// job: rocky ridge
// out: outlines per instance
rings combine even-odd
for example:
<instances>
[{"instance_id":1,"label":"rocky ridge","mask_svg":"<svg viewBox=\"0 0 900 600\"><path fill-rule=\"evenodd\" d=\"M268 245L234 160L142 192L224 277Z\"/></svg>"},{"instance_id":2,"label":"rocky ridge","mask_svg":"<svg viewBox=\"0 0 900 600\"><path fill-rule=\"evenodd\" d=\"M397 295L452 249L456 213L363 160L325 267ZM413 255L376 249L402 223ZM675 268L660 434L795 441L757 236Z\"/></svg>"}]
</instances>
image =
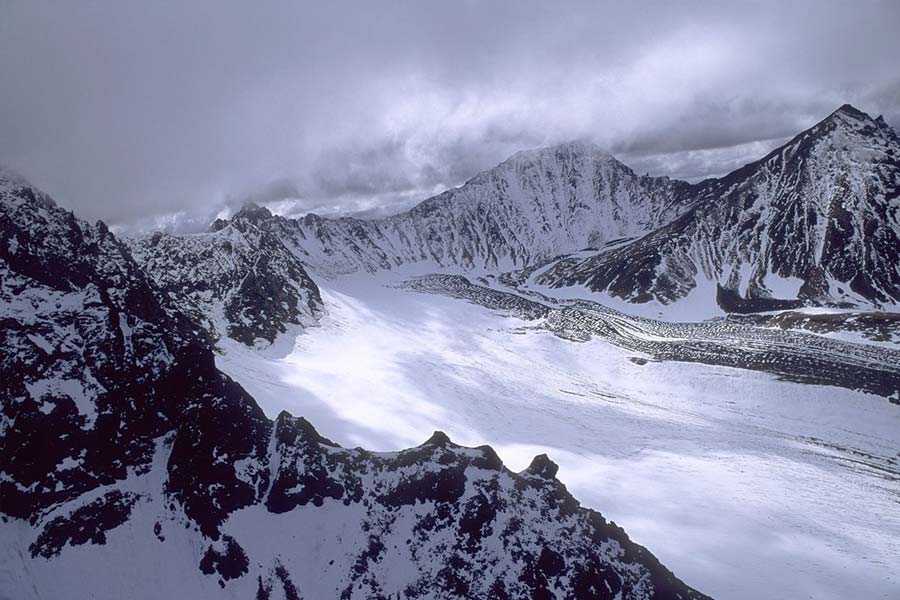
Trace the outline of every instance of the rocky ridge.
<instances>
[{"instance_id":1,"label":"rocky ridge","mask_svg":"<svg viewBox=\"0 0 900 600\"><path fill-rule=\"evenodd\" d=\"M216 338L228 336L248 345L268 345L292 325L303 327L315 324L323 309L322 299L318 288L301 263L272 233L259 226L261 221L273 217L265 208L247 206L228 221L217 220L207 233L188 235L172 235L159 232L129 240L131 252L143 269L152 276L155 282L182 310L190 315Z\"/></svg>"},{"instance_id":2,"label":"rocky ridge","mask_svg":"<svg viewBox=\"0 0 900 600\"><path fill-rule=\"evenodd\" d=\"M599 148L585 143L569 143L554 147L518 153L498 166L474 177L466 184L426 200L404 213L379 219L367 220L349 217L330 219L311 214L299 219L274 218L266 224L313 271L325 277L359 271L370 272L418 263L436 267L459 267L467 269L509 270L616 239L636 237L672 220L689 207L688 184L663 177L642 177Z\"/></svg>"},{"instance_id":3,"label":"rocky ridge","mask_svg":"<svg viewBox=\"0 0 900 600\"><path fill-rule=\"evenodd\" d=\"M895 257L900 256L900 136L880 118L875 119L846 104L827 118L761 159L722 178L703 182L693 187L691 208L666 225L628 245L588 257L562 259L542 271L535 281L554 288L578 285L634 302L657 301L665 305L683 299L701 282L712 282L720 306L729 313L795 308L806 305L845 307L850 306L890 307L900 301L900 268Z\"/></svg>"}]
</instances>

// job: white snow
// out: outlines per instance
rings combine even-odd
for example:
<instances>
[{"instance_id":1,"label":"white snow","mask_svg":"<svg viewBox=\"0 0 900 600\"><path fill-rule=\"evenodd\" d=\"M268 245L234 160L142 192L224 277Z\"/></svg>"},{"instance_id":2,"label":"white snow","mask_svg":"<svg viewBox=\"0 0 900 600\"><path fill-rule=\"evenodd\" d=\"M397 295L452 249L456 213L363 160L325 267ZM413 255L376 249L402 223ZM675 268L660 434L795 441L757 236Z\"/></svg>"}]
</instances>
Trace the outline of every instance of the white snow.
<instances>
[{"instance_id":1,"label":"white snow","mask_svg":"<svg viewBox=\"0 0 900 600\"><path fill-rule=\"evenodd\" d=\"M85 428L89 429L93 427L97 414L95 402L97 397L97 386L101 386L85 368L84 373L84 379L60 378L42 379L26 383L26 389L36 402L42 402L41 411L50 412L53 406L46 408L50 403L44 400L55 400L60 397L67 398L73 402L79 414L85 417ZM86 387L85 382L89 383Z\"/></svg>"},{"instance_id":2,"label":"white snow","mask_svg":"<svg viewBox=\"0 0 900 600\"><path fill-rule=\"evenodd\" d=\"M771 291L774 298L785 299L793 299L798 297L800 289L804 282L802 279L794 277L782 277L769 271L763 279L763 284Z\"/></svg>"},{"instance_id":3,"label":"white snow","mask_svg":"<svg viewBox=\"0 0 900 600\"><path fill-rule=\"evenodd\" d=\"M46 353L49 354L53 352L54 348L52 344L46 340L46 338L40 335L36 334L30 334L26 337L42 350Z\"/></svg>"},{"instance_id":4,"label":"white snow","mask_svg":"<svg viewBox=\"0 0 900 600\"><path fill-rule=\"evenodd\" d=\"M133 329L129 324L127 315L123 313L119 313L118 319L119 327L123 337L123 341L126 351L126 356L130 356L133 355L132 333Z\"/></svg>"},{"instance_id":5,"label":"white snow","mask_svg":"<svg viewBox=\"0 0 900 600\"><path fill-rule=\"evenodd\" d=\"M900 555L900 513L895 506L900 485L879 470L900 448L900 411L883 399L842 389L781 382L766 374L693 364L652 362L641 367L626 359L634 355L598 340L578 345L540 331L520 329L528 324L462 301L382 287L389 275L345 277L321 287L328 313L319 327L307 329L293 347L284 339L263 353L226 341L217 364L249 390L271 417L283 409L308 418L322 434L344 445L387 451L419 444L435 429L445 430L458 444L492 444L510 469L522 470L538 452L546 452L561 465L559 476L579 500L617 522L687 583L718 598L759 598L760 590L777 589L780 597L827 599L900 596L900 580L888 557ZM874 455L872 460L859 460L856 451Z\"/></svg>"},{"instance_id":6,"label":"white snow","mask_svg":"<svg viewBox=\"0 0 900 600\"><path fill-rule=\"evenodd\" d=\"M644 303L633 303L611 295L607 292L595 292L582 285L574 285L556 289L533 282L537 275L533 275L520 289L536 292L552 298L565 299L580 299L594 301L629 315L673 322L697 322L726 315L716 302L717 282L698 277L695 287L683 298L670 304L663 304L655 300Z\"/></svg>"},{"instance_id":7,"label":"white snow","mask_svg":"<svg viewBox=\"0 0 900 600\"><path fill-rule=\"evenodd\" d=\"M81 466L82 464L82 459L74 459L71 457L65 457L57 466L57 471L71 470Z\"/></svg>"}]
</instances>

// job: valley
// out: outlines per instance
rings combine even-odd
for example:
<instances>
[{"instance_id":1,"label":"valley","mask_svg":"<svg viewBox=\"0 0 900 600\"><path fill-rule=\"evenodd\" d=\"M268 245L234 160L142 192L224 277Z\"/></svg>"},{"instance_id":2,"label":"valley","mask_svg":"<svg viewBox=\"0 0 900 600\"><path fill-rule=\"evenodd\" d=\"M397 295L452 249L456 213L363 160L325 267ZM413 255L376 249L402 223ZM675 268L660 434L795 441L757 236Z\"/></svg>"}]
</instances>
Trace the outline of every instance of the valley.
<instances>
[{"instance_id":1,"label":"valley","mask_svg":"<svg viewBox=\"0 0 900 600\"><path fill-rule=\"evenodd\" d=\"M439 427L462 444L490 443L512 470L524 469L534 454L546 451L560 466L560 476L584 505L603 506L608 517L627 526L635 540L652 548L676 573L716 598L758 598L761 590L778 589L782 597L844 598L851 596L890 598L900 590L890 557L900 554L900 455L900 413L886 398L840 386L801 384L768 372L654 358L665 338L700 331L716 345L701 350L740 349L738 326L716 327L701 323L680 326L656 323L651 330L625 329L621 325L645 320L619 315L617 336L599 335L595 328L579 330L577 343L538 323L541 316L531 300L510 298L484 286L446 286L461 279L445 275L414 280L423 294L403 287L412 275L380 273L319 282L328 313L318 325L260 351L226 339L216 364L242 384L271 417L283 410L305 415L340 444L388 451L422 442L422 432ZM850 365L894 355L886 348L855 346L859 354ZM881 362L882 373L893 374L896 363ZM790 353L792 337L787 336L781 351ZM540 306L562 306L544 297Z\"/></svg>"}]
</instances>

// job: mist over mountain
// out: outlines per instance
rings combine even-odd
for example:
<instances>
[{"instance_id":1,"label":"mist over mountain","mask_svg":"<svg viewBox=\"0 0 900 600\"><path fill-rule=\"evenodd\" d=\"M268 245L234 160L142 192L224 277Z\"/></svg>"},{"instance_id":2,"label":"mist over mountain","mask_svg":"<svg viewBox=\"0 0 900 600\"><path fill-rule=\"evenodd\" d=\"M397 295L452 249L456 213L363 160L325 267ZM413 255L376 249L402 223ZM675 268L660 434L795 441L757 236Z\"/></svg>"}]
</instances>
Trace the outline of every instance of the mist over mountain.
<instances>
[{"instance_id":1,"label":"mist over mountain","mask_svg":"<svg viewBox=\"0 0 900 600\"><path fill-rule=\"evenodd\" d=\"M565 10L531 0L512 6L393 5L363 7L344 1L323 6L277 1L263 14L247 1L224 7L206 0L192 6L127 6L105 1L102 10L15 1L3 5L0 65L7 91L0 99L0 159L88 220L103 219L111 228L132 225L183 232L226 208L236 210L246 198L259 202L286 180L299 193L300 207L330 207L329 215L356 213L390 205L395 213L439 192L454 187L518 151L582 138L610 151L640 174L700 178L732 171L748 160L747 144L763 144L750 153L759 156L846 101L900 126L900 81L890 58L900 54L896 31L900 10L893 2L867 2L864 9L834 1L766 2L745 6L707 2L687 7L656 1L640 7L578 0Z\"/></svg>"},{"instance_id":2,"label":"mist over mountain","mask_svg":"<svg viewBox=\"0 0 900 600\"><path fill-rule=\"evenodd\" d=\"M277 217L265 208L239 211L226 225L264 230L309 269L324 277L409 267L494 272L527 271L529 283L555 288L580 287L637 304L671 305L689 299L725 312L754 312L810 306L890 308L900 301L900 278L895 259L900 253L900 217L898 212L900 137L881 117L874 118L846 104L819 123L761 159L722 177L695 183L639 175L608 153L583 142L521 152L456 188L426 200L407 211L381 219L325 218L312 214L299 218ZM154 266L152 256L171 256L168 248L143 241L136 247L139 260L164 278L180 277L167 266ZM184 243L200 243L204 236L187 236Z\"/></svg>"}]
</instances>

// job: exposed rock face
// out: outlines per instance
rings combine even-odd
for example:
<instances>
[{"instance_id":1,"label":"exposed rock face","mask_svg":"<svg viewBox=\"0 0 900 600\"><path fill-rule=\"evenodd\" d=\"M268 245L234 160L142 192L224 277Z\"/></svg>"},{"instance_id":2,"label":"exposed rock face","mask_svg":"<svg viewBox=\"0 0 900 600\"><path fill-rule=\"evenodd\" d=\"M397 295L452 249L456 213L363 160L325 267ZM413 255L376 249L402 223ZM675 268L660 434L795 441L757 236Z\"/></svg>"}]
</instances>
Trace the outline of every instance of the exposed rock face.
<instances>
[{"instance_id":1,"label":"exposed rock face","mask_svg":"<svg viewBox=\"0 0 900 600\"><path fill-rule=\"evenodd\" d=\"M323 308L319 290L298 259L271 233L259 227L260 221L272 218L271 212L264 208L248 206L229 221L216 220L209 233L190 235L170 235L157 232L152 235L131 240L131 250L136 260L172 299L215 337L228 336L248 345L272 342L292 324L306 326L315 323Z\"/></svg>"},{"instance_id":2,"label":"exposed rock face","mask_svg":"<svg viewBox=\"0 0 900 600\"><path fill-rule=\"evenodd\" d=\"M316 273L330 275L358 271L375 271L413 263L481 269L509 270L617 239L642 235L671 220L687 208L689 185L666 178L641 177L608 154L588 144L572 143L551 148L522 152L489 171L481 173L462 186L429 199L399 215L373 220L350 218L330 219L309 215L301 219L276 219L268 222L270 229Z\"/></svg>"},{"instance_id":3,"label":"exposed rock face","mask_svg":"<svg viewBox=\"0 0 900 600\"><path fill-rule=\"evenodd\" d=\"M544 456L519 475L506 469L491 448L462 448L438 433L420 447L388 455L341 448L318 434L309 422L284 413L271 422L241 387L216 370L208 338L149 278L105 226L85 224L18 179L0 173L0 448L0 546L6 590L13 597L106 597L411 598L704 598L671 575L648 551L630 541L620 528L578 504L555 477L556 467Z\"/></svg>"},{"instance_id":4,"label":"exposed rock face","mask_svg":"<svg viewBox=\"0 0 900 600\"><path fill-rule=\"evenodd\" d=\"M804 304L825 305L889 305L900 301L900 271L897 260L900 255L900 136L881 119L874 119L846 104L827 118L763 158L720 179L709 180L692 187L692 207L670 223L631 244L590 257L562 260L542 273L537 281L555 287L579 284L635 302L655 300L665 304L684 298L702 279L718 284L720 305L728 311L739 312L793 308Z\"/></svg>"},{"instance_id":5,"label":"exposed rock face","mask_svg":"<svg viewBox=\"0 0 900 600\"><path fill-rule=\"evenodd\" d=\"M218 372L204 337L190 320L172 307L131 257L127 248L100 223L92 226L79 220L24 183L0 174L0 386L3 403L3 448L0 465L5 474L0 483L0 498L3 513L37 522L43 512L146 469L155 449L154 440L206 412L216 410L213 398L244 398L247 419L263 419L241 389ZM226 499L217 497L223 508L230 505Z\"/></svg>"}]
</instances>

